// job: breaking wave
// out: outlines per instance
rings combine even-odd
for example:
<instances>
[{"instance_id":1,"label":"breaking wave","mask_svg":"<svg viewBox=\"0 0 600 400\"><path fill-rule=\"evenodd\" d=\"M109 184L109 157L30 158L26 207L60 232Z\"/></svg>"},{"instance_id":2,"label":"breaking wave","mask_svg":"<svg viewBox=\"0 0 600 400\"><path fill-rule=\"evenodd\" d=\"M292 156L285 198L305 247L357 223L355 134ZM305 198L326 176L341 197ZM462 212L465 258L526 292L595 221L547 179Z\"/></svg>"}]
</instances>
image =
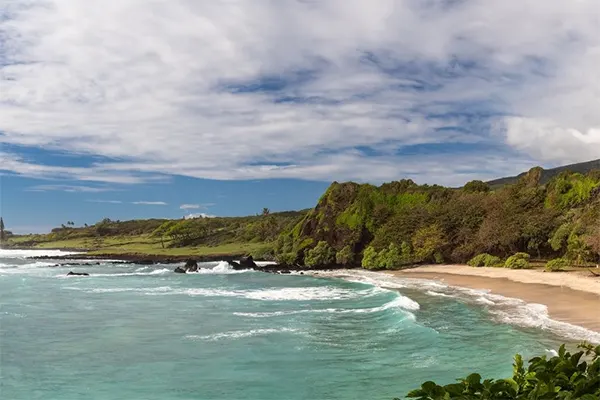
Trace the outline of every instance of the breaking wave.
<instances>
[{"instance_id":1,"label":"breaking wave","mask_svg":"<svg viewBox=\"0 0 600 400\"><path fill-rule=\"evenodd\" d=\"M297 329L289 328L266 328L264 329L256 329L245 331L235 331L225 332L202 336L198 335L186 335L185 337L186 339L195 340L214 341L226 339L237 339L258 336L274 334L287 333L296 333L301 332Z\"/></svg>"},{"instance_id":2,"label":"breaking wave","mask_svg":"<svg viewBox=\"0 0 600 400\"><path fill-rule=\"evenodd\" d=\"M355 282L369 283L383 288L394 289L402 288L417 290L429 296L447 298L453 298L459 301L476 304L483 307L490 314L492 319L498 322L528 328L534 328L548 331L559 336L575 340L585 340L595 343L600 343L600 333L575 325L555 320L551 318L545 305L529 303L519 299L493 294L486 290L481 290L451 286L438 282L424 279L402 278L375 272L352 270L343 271L321 272L318 275L333 276Z\"/></svg>"}]
</instances>

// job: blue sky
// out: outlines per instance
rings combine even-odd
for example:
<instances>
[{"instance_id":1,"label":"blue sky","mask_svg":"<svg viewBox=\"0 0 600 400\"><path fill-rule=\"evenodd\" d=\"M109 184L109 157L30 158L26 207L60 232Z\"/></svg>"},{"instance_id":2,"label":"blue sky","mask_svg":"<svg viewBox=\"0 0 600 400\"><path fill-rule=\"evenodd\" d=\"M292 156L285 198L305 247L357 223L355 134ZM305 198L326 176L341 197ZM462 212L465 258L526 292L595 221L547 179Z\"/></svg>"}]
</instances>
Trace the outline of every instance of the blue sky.
<instances>
[{"instance_id":1,"label":"blue sky","mask_svg":"<svg viewBox=\"0 0 600 400\"><path fill-rule=\"evenodd\" d=\"M457 186L473 179L487 179L519 173L537 164L548 167L600 157L600 82L596 66L600 64L600 11L595 0L566 1L516 0L492 3L481 0L419 2L412 0L249 1L229 2L182 0L148 2L143 0L33 0L26 2L0 1L0 211L9 227L18 232L45 231L68 220L89 224L105 217L120 219L159 217L175 218L192 213L227 216L253 214L265 207L278 211L311 207L331 181L383 182L407 177L419 182Z\"/></svg>"}]
</instances>

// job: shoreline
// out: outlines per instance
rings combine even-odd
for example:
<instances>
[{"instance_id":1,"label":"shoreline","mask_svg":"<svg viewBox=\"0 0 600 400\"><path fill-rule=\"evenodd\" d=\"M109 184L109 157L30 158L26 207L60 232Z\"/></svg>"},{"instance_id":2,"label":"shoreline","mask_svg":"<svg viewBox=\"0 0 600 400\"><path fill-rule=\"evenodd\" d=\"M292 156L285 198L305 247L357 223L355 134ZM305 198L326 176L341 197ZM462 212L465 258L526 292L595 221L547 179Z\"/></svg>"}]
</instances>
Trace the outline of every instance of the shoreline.
<instances>
[{"instance_id":1,"label":"shoreline","mask_svg":"<svg viewBox=\"0 0 600 400\"><path fill-rule=\"evenodd\" d=\"M385 271L384 274L399 278L423 279L443 282L450 286L487 291L492 294L506 297L519 299L530 304L541 304L547 307L549 317L553 320L585 328L596 333L600 333L600 279L580 275L576 273L546 273L534 270L510 270L494 268L475 268L468 266L455 265L441 266L436 265L418 267L413 269L397 271Z\"/></svg>"}]
</instances>

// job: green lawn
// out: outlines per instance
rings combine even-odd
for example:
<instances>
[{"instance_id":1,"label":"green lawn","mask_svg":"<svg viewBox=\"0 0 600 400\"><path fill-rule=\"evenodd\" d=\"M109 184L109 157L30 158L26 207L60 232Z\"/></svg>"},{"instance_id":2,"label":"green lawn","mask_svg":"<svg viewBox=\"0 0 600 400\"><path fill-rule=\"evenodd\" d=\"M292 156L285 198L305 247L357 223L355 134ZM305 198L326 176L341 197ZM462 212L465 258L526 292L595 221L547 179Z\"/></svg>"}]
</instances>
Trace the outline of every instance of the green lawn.
<instances>
[{"instance_id":1,"label":"green lawn","mask_svg":"<svg viewBox=\"0 0 600 400\"><path fill-rule=\"evenodd\" d=\"M42 249L77 249L87 251L91 254L116 254L135 253L153 255L171 255L175 256L194 255L203 256L212 255L247 254L265 247L266 243L231 243L214 246L208 246L173 248L168 247L169 241L164 242L166 248L163 248L160 240L144 235L138 236L100 237L77 238L64 240L50 241L46 241L37 243L31 248ZM10 239L10 243L17 245L35 240L33 236L23 236Z\"/></svg>"}]
</instances>

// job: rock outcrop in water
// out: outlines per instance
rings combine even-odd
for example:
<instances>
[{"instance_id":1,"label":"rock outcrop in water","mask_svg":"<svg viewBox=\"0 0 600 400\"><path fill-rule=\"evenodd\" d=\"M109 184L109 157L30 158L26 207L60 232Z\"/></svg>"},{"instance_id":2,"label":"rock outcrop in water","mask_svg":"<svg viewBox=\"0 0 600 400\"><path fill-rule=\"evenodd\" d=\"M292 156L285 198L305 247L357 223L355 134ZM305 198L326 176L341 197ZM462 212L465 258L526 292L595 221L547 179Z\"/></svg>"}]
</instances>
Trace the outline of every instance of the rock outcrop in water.
<instances>
[{"instance_id":1,"label":"rock outcrop in water","mask_svg":"<svg viewBox=\"0 0 600 400\"><path fill-rule=\"evenodd\" d=\"M71 271L68 274L67 272L67 276L89 276L89 273L79 273Z\"/></svg>"},{"instance_id":2,"label":"rock outcrop in water","mask_svg":"<svg viewBox=\"0 0 600 400\"><path fill-rule=\"evenodd\" d=\"M190 260L187 260L185 265L184 268L185 268L187 272L197 272L198 270L198 262L192 259L188 259Z\"/></svg>"},{"instance_id":3,"label":"rock outcrop in water","mask_svg":"<svg viewBox=\"0 0 600 400\"><path fill-rule=\"evenodd\" d=\"M197 272L199 267L197 261L192 259L188 259L183 267L177 267L173 272L178 273Z\"/></svg>"},{"instance_id":4,"label":"rock outcrop in water","mask_svg":"<svg viewBox=\"0 0 600 400\"><path fill-rule=\"evenodd\" d=\"M258 266L254 261L252 256L248 256L246 257L242 257L240 260L239 264L242 269L254 269L258 268Z\"/></svg>"}]
</instances>

